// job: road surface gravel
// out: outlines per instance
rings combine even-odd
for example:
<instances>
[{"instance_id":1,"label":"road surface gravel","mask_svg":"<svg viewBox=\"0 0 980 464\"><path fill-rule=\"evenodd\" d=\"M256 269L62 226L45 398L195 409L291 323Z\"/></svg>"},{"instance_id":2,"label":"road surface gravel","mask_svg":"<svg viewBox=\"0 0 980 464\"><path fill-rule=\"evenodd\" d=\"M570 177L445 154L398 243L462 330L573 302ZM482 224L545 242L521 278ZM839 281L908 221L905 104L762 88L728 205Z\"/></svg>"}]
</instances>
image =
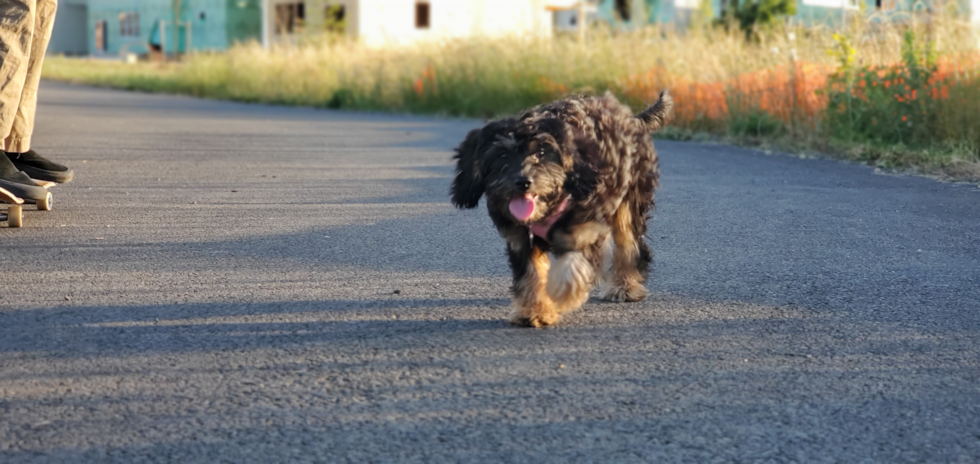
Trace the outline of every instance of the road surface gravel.
<instances>
[{"instance_id":1,"label":"road surface gravel","mask_svg":"<svg viewBox=\"0 0 980 464\"><path fill-rule=\"evenodd\" d=\"M54 189L56 204L51 213L26 208L24 229L0 228L0 462L849 462L980 462L980 192L976 185L939 183L925 178L876 174L872 168L826 160L806 160L720 145L659 141L663 184L648 236L655 255L648 300L626 305L591 300L552 329L521 329L507 324L509 274L503 247L484 210L455 211L448 202L452 148L481 121L274 107L43 83L34 148L76 170L74 182Z\"/></svg>"}]
</instances>

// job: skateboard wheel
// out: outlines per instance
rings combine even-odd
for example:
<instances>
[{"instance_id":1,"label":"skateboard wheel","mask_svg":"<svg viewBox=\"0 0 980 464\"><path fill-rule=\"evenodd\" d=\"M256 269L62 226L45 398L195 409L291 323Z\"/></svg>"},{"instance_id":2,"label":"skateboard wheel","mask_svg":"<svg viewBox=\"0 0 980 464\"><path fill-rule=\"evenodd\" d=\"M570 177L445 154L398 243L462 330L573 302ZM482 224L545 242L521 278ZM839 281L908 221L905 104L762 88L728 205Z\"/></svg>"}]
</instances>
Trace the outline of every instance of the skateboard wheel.
<instances>
[{"instance_id":1,"label":"skateboard wheel","mask_svg":"<svg viewBox=\"0 0 980 464\"><path fill-rule=\"evenodd\" d=\"M7 215L8 227L14 228L18 228L23 226L22 217L22 208L18 205L8 207Z\"/></svg>"},{"instance_id":2,"label":"skateboard wheel","mask_svg":"<svg viewBox=\"0 0 980 464\"><path fill-rule=\"evenodd\" d=\"M45 198L36 202L37 208L39 210L46 211L50 211L53 207L53 196L49 191L45 197Z\"/></svg>"}]
</instances>

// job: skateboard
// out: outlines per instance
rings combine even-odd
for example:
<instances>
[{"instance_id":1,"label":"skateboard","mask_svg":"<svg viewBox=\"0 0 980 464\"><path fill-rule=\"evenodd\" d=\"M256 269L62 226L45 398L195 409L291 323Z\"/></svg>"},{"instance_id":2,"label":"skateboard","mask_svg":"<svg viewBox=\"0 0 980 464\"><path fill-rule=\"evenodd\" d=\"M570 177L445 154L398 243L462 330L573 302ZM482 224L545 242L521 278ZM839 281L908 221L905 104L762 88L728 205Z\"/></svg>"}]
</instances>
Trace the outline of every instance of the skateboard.
<instances>
[{"instance_id":1,"label":"skateboard","mask_svg":"<svg viewBox=\"0 0 980 464\"><path fill-rule=\"evenodd\" d=\"M8 227L14 228L23 227L23 222L22 205L26 203L35 203L38 210L47 211L53 209L53 197L49 190L44 198L36 201L32 200L25 200L16 196L7 190L0 188L0 203L9 203L10 205L5 213L0 213L0 222L7 221ZM47 181L35 181L47 190L57 183Z\"/></svg>"},{"instance_id":2,"label":"skateboard","mask_svg":"<svg viewBox=\"0 0 980 464\"><path fill-rule=\"evenodd\" d=\"M24 202L24 200L14 195L10 192L0 187L0 202L12 204L10 205L5 213L0 213L0 221L7 221L9 227L13 228L22 227L22 208L21 206Z\"/></svg>"},{"instance_id":3,"label":"skateboard","mask_svg":"<svg viewBox=\"0 0 980 464\"><path fill-rule=\"evenodd\" d=\"M24 199L25 203L36 203L37 210L46 211L50 211L54 206L53 196L50 191L48 191L44 199L38 200L37 201ZM54 186L58 184L54 182L31 179L35 182L47 190Z\"/></svg>"}]
</instances>

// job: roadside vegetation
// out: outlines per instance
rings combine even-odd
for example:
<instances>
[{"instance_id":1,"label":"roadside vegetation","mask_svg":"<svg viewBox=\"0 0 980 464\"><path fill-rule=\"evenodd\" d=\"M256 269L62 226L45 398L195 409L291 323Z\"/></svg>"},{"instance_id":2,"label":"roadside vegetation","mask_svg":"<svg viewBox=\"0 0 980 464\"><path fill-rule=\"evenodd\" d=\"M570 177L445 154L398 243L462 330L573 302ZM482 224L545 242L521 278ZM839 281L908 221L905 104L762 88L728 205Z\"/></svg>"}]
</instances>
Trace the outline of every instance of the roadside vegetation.
<instances>
[{"instance_id":1,"label":"roadside vegetation","mask_svg":"<svg viewBox=\"0 0 980 464\"><path fill-rule=\"evenodd\" d=\"M134 90L185 94L209 98L292 105L485 117L500 116L571 93L611 91L638 110L654 100L661 89L670 89L677 103L672 125L661 138L717 140L759 145L806 155L821 154L959 180L980 180L980 36L967 24L941 12L911 15L898 21L866 15L833 29L792 27L778 22L749 28L728 26L699 18L692 29L683 32L654 27L624 32L594 29L584 44L572 36L546 40L522 39L472 39L376 50L330 37L312 38L293 46L279 46L267 51L254 43L238 45L225 52L191 54L178 63L135 63L48 57L43 75L50 79Z\"/></svg>"}]
</instances>

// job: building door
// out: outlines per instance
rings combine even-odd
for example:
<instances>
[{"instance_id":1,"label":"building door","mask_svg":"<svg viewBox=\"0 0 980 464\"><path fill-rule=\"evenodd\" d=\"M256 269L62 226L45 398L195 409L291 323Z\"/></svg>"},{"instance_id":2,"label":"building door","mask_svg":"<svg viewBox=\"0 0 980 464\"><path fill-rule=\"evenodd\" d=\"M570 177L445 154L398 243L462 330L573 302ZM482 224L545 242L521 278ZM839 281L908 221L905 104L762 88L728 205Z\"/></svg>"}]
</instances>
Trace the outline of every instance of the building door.
<instances>
[{"instance_id":1,"label":"building door","mask_svg":"<svg viewBox=\"0 0 980 464\"><path fill-rule=\"evenodd\" d=\"M96 22L95 29L95 45L96 51L104 53L108 51L108 40L107 21L101 20Z\"/></svg>"},{"instance_id":2,"label":"building door","mask_svg":"<svg viewBox=\"0 0 980 464\"><path fill-rule=\"evenodd\" d=\"M293 34L299 34L305 32L305 12L306 14L305 2L301 2L280 3L275 5L275 33L280 35Z\"/></svg>"}]
</instances>

